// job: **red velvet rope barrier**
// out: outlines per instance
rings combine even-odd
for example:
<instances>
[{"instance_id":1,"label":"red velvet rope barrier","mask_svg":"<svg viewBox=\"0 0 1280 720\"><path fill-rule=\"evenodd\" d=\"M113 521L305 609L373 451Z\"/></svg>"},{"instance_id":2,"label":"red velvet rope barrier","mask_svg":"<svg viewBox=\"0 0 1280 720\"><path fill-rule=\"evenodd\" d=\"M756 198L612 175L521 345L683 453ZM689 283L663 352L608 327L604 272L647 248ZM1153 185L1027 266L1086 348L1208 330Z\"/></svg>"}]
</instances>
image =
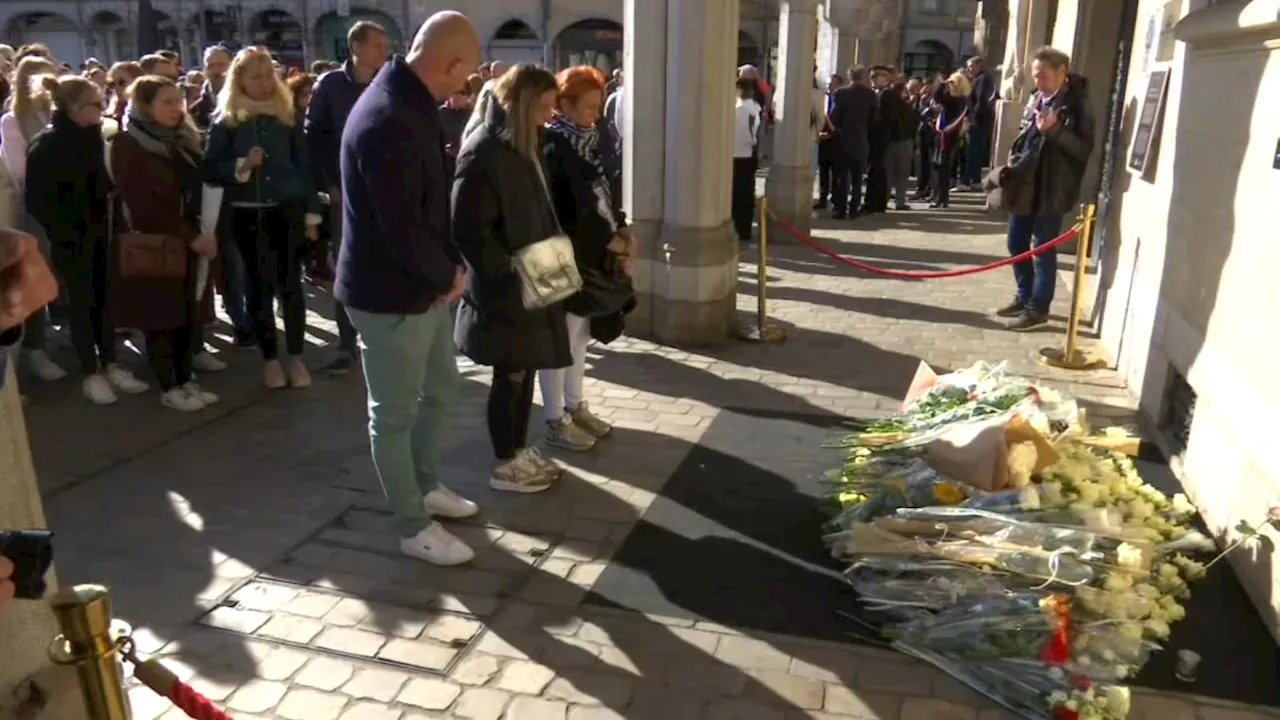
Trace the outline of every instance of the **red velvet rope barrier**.
<instances>
[{"instance_id":1,"label":"red velvet rope barrier","mask_svg":"<svg viewBox=\"0 0 1280 720\"><path fill-rule=\"evenodd\" d=\"M128 657L135 662L134 677L153 691L169 700L178 708L195 720L233 720L230 716L218 708L209 700L186 684L178 680L177 676L154 659L138 663L131 653Z\"/></svg>"},{"instance_id":2,"label":"red velvet rope barrier","mask_svg":"<svg viewBox=\"0 0 1280 720\"><path fill-rule=\"evenodd\" d=\"M797 241L832 259L854 268L878 275L902 279L933 279L957 277L979 273L1007 266L1030 259L1037 255L1051 250L1077 236L1080 231L1080 225L1075 225L1057 237L1027 251L1008 258L978 266L953 270L937 271L902 271L878 267L846 257L824 246L801 232L793 226L770 212L769 216L784 230Z\"/></svg>"}]
</instances>

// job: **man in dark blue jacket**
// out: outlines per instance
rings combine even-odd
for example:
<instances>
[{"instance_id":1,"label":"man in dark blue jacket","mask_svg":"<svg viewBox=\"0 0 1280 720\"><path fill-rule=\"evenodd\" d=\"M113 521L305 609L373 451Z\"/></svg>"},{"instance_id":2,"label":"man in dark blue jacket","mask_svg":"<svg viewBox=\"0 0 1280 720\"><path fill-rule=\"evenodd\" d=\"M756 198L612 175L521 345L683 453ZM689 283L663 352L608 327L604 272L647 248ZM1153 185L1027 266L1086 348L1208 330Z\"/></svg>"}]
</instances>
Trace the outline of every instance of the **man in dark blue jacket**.
<instances>
[{"instance_id":1,"label":"man in dark blue jacket","mask_svg":"<svg viewBox=\"0 0 1280 720\"><path fill-rule=\"evenodd\" d=\"M340 238L342 233L341 181L339 163L339 149L343 129L356 102L386 61L389 51L389 40L384 28L372 21L358 21L348 30L347 41L351 55L341 68L322 75L316 84L307 111L304 125L316 186L330 195L328 237ZM335 319L339 333L338 356L324 369L332 375L345 375L354 365L357 354L355 329L341 304L335 303ZM315 253L316 266L312 269L312 276L321 281L331 280L328 243L324 243Z\"/></svg>"},{"instance_id":2,"label":"man in dark blue jacket","mask_svg":"<svg viewBox=\"0 0 1280 720\"><path fill-rule=\"evenodd\" d=\"M450 179L438 106L463 87L480 62L480 43L475 30L464 14L448 11L435 14L420 28L407 57L396 57L385 65L353 107L341 138L340 167L344 219L333 294L344 304L360 336L369 402L369 429L373 458L406 555L442 566L470 562L474 553L434 518L458 519L475 515L478 507L439 483L441 445L459 385L449 305L460 297L463 286L462 258L450 234Z\"/></svg>"}]
</instances>

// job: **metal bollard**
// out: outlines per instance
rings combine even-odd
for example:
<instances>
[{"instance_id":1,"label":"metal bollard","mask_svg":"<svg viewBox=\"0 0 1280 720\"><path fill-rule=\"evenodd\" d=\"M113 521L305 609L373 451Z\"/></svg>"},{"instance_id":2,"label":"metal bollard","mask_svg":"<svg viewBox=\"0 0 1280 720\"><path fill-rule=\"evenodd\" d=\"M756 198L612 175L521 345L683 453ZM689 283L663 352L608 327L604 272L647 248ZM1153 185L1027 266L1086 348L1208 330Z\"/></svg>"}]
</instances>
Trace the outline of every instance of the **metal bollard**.
<instances>
[{"instance_id":1,"label":"metal bollard","mask_svg":"<svg viewBox=\"0 0 1280 720\"><path fill-rule=\"evenodd\" d=\"M1073 276L1071 307L1069 313L1064 348L1043 348L1040 352L1040 359L1043 364L1053 367L1072 370L1086 370L1097 369L1105 366L1106 361L1078 348L1078 336L1080 320L1082 312L1082 299L1086 268L1090 253L1096 219L1096 204L1084 204L1080 214L1080 232L1077 245L1076 263Z\"/></svg>"},{"instance_id":2,"label":"metal bollard","mask_svg":"<svg viewBox=\"0 0 1280 720\"><path fill-rule=\"evenodd\" d=\"M50 659L57 664L75 667L89 720L131 720L131 708L123 686L122 654L130 642L131 627L113 617L109 590L101 585L86 584L60 589L49 601L62 632L53 642L49 650Z\"/></svg>"},{"instance_id":3,"label":"metal bollard","mask_svg":"<svg viewBox=\"0 0 1280 720\"><path fill-rule=\"evenodd\" d=\"M769 324L767 311L768 281L768 224L769 216L767 196L761 196L756 200L759 211L759 238L757 258L757 306L755 323L739 329L739 339L748 342L767 344L777 344L785 341L786 335L784 329Z\"/></svg>"}]
</instances>

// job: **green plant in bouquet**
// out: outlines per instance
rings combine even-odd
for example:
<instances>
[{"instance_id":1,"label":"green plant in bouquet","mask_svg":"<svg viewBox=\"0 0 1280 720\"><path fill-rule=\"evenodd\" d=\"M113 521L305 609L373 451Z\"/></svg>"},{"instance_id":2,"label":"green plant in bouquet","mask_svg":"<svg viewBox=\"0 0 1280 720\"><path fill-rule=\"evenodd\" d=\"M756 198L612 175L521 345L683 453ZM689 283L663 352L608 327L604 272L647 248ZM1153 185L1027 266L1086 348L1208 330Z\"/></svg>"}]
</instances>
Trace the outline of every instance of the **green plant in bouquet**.
<instances>
[{"instance_id":1,"label":"green plant in bouquet","mask_svg":"<svg viewBox=\"0 0 1280 720\"><path fill-rule=\"evenodd\" d=\"M1048 710L1056 720L1123 720L1128 717L1131 706L1131 693L1127 687L1111 685L1099 688L1092 685L1086 688L1051 693L1048 699Z\"/></svg>"}]
</instances>

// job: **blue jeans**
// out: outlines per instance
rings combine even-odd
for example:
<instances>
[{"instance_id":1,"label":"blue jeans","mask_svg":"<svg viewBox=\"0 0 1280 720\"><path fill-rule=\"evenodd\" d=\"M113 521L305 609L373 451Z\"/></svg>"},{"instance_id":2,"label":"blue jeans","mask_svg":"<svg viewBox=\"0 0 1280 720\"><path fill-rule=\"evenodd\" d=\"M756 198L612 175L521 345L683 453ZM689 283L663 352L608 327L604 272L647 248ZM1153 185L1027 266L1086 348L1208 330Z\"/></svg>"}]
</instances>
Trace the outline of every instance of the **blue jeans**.
<instances>
[{"instance_id":1,"label":"blue jeans","mask_svg":"<svg viewBox=\"0 0 1280 720\"><path fill-rule=\"evenodd\" d=\"M1014 264L1013 271L1017 288L1016 301L1035 311L1048 312L1054 296L1057 278L1056 247L1034 257ZM1010 256L1016 256L1057 237L1061 232L1064 216L1060 214L1042 214L1038 215L1015 215L1010 217L1007 243Z\"/></svg>"},{"instance_id":2,"label":"blue jeans","mask_svg":"<svg viewBox=\"0 0 1280 720\"><path fill-rule=\"evenodd\" d=\"M993 128L982 126L970 126L966 134L966 145L961 177L961 184L970 185L981 185L983 181L983 169L990 159Z\"/></svg>"},{"instance_id":3,"label":"blue jeans","mask_svg":"<svg viewBox=\"0 0 1280 720\"><path fill-rule=\"evenodd\" d=\"M444 434L460 385L452 336L452 322L448 307L437 306L419 315L376 314L345 308L358 333L368 395L369 432L373 458L393 519L394 528L404 537L412 537L432 522L424 507L424 496L438 486Z\"/></svg>"}]
</instances>

